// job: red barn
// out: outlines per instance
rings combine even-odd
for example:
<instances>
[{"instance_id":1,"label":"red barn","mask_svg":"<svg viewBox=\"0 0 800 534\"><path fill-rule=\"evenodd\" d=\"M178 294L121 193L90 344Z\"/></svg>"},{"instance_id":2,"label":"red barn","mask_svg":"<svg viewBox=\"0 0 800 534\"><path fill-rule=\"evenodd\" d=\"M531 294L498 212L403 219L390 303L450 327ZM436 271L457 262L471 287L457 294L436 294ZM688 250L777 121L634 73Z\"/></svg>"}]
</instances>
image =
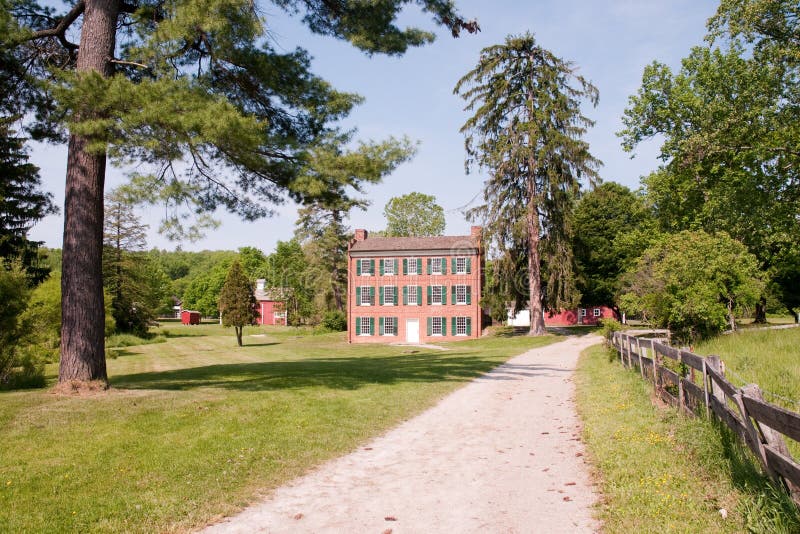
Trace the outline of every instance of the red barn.
<instances>
[{"instance_id":1,"label":"red barn","mask_svg":"<svg viewBox=\"0 0 800 534\"><path fill-rule=\"evenodd\" d=\"M545 312L545 322L546 326L598 325L600 319L609 318L619 320L619 315L611 308L607 306L592 306L594 307L581 308L566 310L562 310L558 312Z\"/></svg>"},{"instance_id":2,"label":"red barn","mask_svg":"<svg viewBox=\"0 0 800 534\"><path fill-rule=\"evenodd\" d=\"M265 279L258 279L256 285L255 297L257 302L257 309L260 314L256 324L265 325L280 325L285 326L287 323L287 316L285 300L285 290L273 288L271 289L265 289Z\"/></svg>"},{"instance_id":3,"label":"red barn","mask_svg":"<svg viewBox=\"0 0 800 534\"><path fill-rule=\"evenodd\" d=\"M182 310L180 314L181 319L181 323L187 325L199 325L201 321L201 316L200 312L196 311L186 310Z\"/></svg>"}]
</instances>

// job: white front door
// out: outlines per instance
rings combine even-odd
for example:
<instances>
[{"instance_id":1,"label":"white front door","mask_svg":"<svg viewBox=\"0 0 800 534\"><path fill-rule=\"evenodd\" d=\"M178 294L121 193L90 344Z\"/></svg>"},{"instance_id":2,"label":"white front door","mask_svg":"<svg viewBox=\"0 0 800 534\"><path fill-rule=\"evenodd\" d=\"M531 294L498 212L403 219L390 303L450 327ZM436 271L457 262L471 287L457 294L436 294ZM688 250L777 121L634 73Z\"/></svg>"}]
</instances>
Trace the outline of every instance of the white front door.
<instances>
[{"instance_id":1,"label":"white front door","mask_svg":"<svg viewBox=\"0 0 800 534\"><path fill-rule=\"evenodd\" d=\"M406 343L419 343L419 319L407 319L406 324Z\"/></svg>"}]
</instances>

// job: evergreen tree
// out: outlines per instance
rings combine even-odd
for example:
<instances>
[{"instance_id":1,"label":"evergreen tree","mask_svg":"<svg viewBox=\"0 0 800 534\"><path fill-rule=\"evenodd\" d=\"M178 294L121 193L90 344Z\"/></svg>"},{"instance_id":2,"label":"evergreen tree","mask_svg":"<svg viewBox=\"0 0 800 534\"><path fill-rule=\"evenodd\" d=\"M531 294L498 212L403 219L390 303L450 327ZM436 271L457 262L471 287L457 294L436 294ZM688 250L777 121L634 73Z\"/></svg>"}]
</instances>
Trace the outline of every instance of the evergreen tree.
<instances>
[{"instance_id":1,"label":"evergreen tree","mask_svg":"<svg viewBox=\"0 0 800 534\"><path fill-rule=\"evenodd\" d=\"M149 326L155 318L169 287L169 282L166 275L157 264L151 261L149 256L145 253L147 225L141 223L132 206L120 193L116 191L107 196L104 221L103 277L104 286L112 297L113 314L118 330L142 336L146 335Z\"/></svg>"},{"instance_id":2,"label":"evergreen tree","mask_svg":"<svg viewBox=\"0 0 800 534\"><path fill-rule=\"evenodd\" d=\"M0 260L7 260L15 259L20 262L31 283L38 284L48 275L49 269L45 266L40 265L38 247L41 243L28 240L27 234L33 224L47 215L57 211L53 204L51 195L40 191L40 178L37 167L29 163L23 144L23 140L14 136L9 127L0 116L0 195Z\"/></svg>"},{"instance_id":3,"label":"evergreen tree","mask_svg":"<svg viewBox=\"0 0 800 534\"><path fill-rule=\"evenodd\" d=\"M417 192L413 192L408 194L391 198L384 208L384 215L387 220L386 236L439 236L444 234L445 226L444 209L437 204L435 197Z\"/></svg>"},{"instance_id":4,"label":"evergreen tree","mask_svg":"<svg viewBox=\"0 0 800 534\"><path fill-rule=\"evenodd\" d=\"M347 281L347 249L352 233L344 221L353 208L366 209L370 202L353 195L362 192L365 185L378 183L399 165L412 157L416 147L407 139L398 140L392 139L378 144L362 144L354 150L344 151L341 147L343 137L340 142L328 143L311 151L305 174L315 177L309 185L313 187L324 186L322 190L310 190L313 199L306 202L299 212L295 235L303 247L307 257L308 277L307 283L314 287L319 315L326 311L337 310L344 313Z\"/></svg>"},{"instance_id":5,"label":"evergreen tree","mask_svg":"<svg viewBox=\"0 0 800 534\"><path fill-rule=\"evenodd\" d=\"M62 122L69 129L63 260L63 333L59 380L106 380L102 323L102 246L104 181L107 157L119 163L148 162L154 169L137 177L136 184L158 199L165 190L175 203L194 201L199 211L209 212L219 205L250 219L270 214L270 205L282 199L287 192L298 199L306 189L294 189L308 149L336 129L330 124L346 115L360 97L336 91L309 70L311 60L303 49L280 53L271 46L258 6L249 0L189 0L167 1L76 0L63 15L29 2L11 2L12 26L22 27L6 45L17 43L20 48L33 49L42 73L54 72L49 92L55 99ZM304 23L314 32L347 40L368 53L402 54L409 47L432 42L434 34L415 28L400 29L395 23L404 5L416 5L454 33L479 30L476 23L463 20L449 0L393 0L380 2L305 0L273 0L274 5L292 14L302 14ZM187 160L188 168L179 173L174 163ZM79 44L68 40L79 32Z\"/></svg>"},{"instance_id":6,"label":"evergreen tree","mask_svg":"<svg viewBox=\"0 0 800 534\"><path fill-rule=\"evenodd\" d=\"M237 259L231 266L219 296L219 308L223 326L227 327L234 326L238 345L242 347L242 337L243 327L255 324L258 314L252 284L243 271L240 263Z\"/></svg>"},{"instance_id":7,"label":"evergreen tree","mask_svg":"<svg viewBox=\"0 0 800 534\"><path fill-rule=\"evenodd\" d=\"M597 105L598 90L582 76L575 75L573 65L539 46L530 33L519 37L508 37L504 44L485 48L476 67L459 80L454 91L467 101L466 110L475 111L460 130L466 134L467 170L474 166L488 170L489 177L484 186L484 204L467 213L472 220L483 220L485 234L501 256L494 266L504 271L494 273L497 280L506 280L518 307L519 301L527 295L531 313L531 335L545 335L543 306L558 308L574 304L576 300L572 270L571 235L572 205L579 192L581 178L595 181L600 162L590 154L588 144L580 138L593 122L581 114L580 106L584 98ZM548 265L547 278L543 284L541 268L543 261Z\"/></svg>"}]
</instances>

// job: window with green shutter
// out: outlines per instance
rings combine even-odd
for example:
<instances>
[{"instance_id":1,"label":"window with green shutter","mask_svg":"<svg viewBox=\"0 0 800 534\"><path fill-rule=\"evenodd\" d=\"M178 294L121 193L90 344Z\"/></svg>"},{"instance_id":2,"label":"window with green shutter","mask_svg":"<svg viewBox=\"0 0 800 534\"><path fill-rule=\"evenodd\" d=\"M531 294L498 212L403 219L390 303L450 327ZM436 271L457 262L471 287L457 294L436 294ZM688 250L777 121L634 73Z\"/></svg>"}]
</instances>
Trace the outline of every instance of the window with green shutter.
<instances>
[{"instance_id":1,"label":"window with green shutter","mask_svg":"<svg viewBox=\"0 0 800 534\"><path fill-rule=\"evenodd\" d=\"M457 286L452 284L451 289L451 304L455 305L457 302L456 297L457 299L456 291L457 293Z\"/></svg>"},{"instance_id":2,"label":"window with green shutter","mask_svg":"<svg viewBox=\"0 0 800 534\"><path fill-rule=\"evenodd\" d=\"M457 335L457 318L452 316L451 321L451 335L453 335L453 336Z\"/></svg>"},{"instance_id":3,"label":"window with green shutter","mask_svg":"<svg viewBox=\"0 0 800 534\"><path fill-rule=\"evenodd\" d=\"M408 305L408 286L403 286L403 306Z\"/></svg>"},{"instance_id":4,"label":"window with green shutter","mask_svg":"<svg viewBox=\"0 0 800 534\"><path fill-rule=\"evenodd\" d=\"M466 304L469 305L471 304L471 286L466 286Z\"/></svg>"},{"instance_id":5,"label":"window with green shutter","mask_svg":"<svg viewBox=\"0 0 800 534\"><path fill-rule=\"evenodd\" d=\"M428 285L430 286L427 286L427 304L430 305L432 304L432 286Z\"/></svg>"},{"instance_id":6,"label":"window with green shutter","mask_svg":"<svg viewBox=\"0 0 800 534\"><path fill-rule=\"evenodd\" d=\"M471 336L471 317L467 317L466 320L466 334L467 336Z\"/></svg>"},{"instance_id":7,"label":"window with green shutter","mask_svg":"<svg viewBox=\"0 0 800 534\"><path fill-rule=\"evenodd\" d=\"M417 286L416 288L417 292L417 302L416 300L417 305L422 305L422 290L421 286Z\"/></svg>"},{"instance_id":8,"label":"window with green shutter","mask_svg":"<svg viewBox=\"0 0 800 534\"><path fill-rule=\"evenodd\" d=\"M360 306L362 305L361 290L362 290L361 286L357 286L356 289L356 306Z\"/></svg>"},{"instance_id":9,"label":"window with green shutter","mask_svg":"<svg viewBox=\"0 0 800 534\"><path fill-rule=\"evenodd\" d=\"M432 334L432 319L433 318L429 317L427 319L427 336L431 336Z\"/></svg>"},{"instance_id":10,"label":"window with green shutter","mask_svg":"<svg viewBox=\"0 0 800 534\"><path fill-rule=\"evenodd\" d=\"M421 258L417 258L417 265L416 274L420 274L422 271L422 260Z\"/></svg>"},{"instance_id":11,"label":"window with green shutter","mask_svg":"<svg viewBox=\"0 0 800 534\"><path fill-rule=\"evenodd\" d=\"M379 272L382 277L384 274L384 259L380 259L379 262Z\"/></svg>"},{"instance_id":12,"label":"window with green shutter","mask_svg":"<svg viewBox=\"0 0 800 534\"><path fill-rule=\"evenodd\" d=\"M370 305L374 305L375 303L375 289L374 287L370 287L369 290L369 297Z\"/></svg>"},{"instance_id":13,"label":"window with green shutter","mask_svg":"<svg viewBox=\"0 0 800 534\"><path fill-rule=\"evenodd\" d=\"M361 318L359 317L355 317L355 332L357 336L361 335Z\"/></svg>"},{"instance_id":14,"label":"window with green shutter","mask_svg":"<svg viewBox=\"0 0 800 534\"><path fill-rule=\"evenodd\" d=\"M384 304L384 288L385 287L381 286L379 288L379 305L383 306Z\"/></svg>"},{"instance_id":15,"label":"window with green shutter","mask_svg":"<svg viewBox=\"0 0 800 534\"><path fill-rule=\"evenodd\" d=\"M440 258L441 266L441 274L447 274L447 265L446 258L442 257L444 258Z\"/></svg>"},{"instance_id":16,"label":"window with green shutter","mask_svg":"<svg viewBox=\"0 0 800 534\"><path fill-rule=\"evenodd\" d=\"M407 275L408 273L408 260L409 259L405 258L403 260L403 275Z\"/></svg>"},{"instance_id":17,"label":"window with green shutter","mask_svg":"<svg viewBox=\"0 0 800 534\"><path fill-rule=\"evenodd\" d=\"M466 274L471 274L471 258L466 258Z\"/></svg>"},{"instance_id":18,"label":"window with green shutter","mask_svg":"<svg viewBox=\"0 0 800 534\"><path fill-rule=\"evenodd\" d=\"M374 335L375 331L375 324L374 317L370 317L369 320L370 327L369 325L369 327L370 335Z\"/></svg>"}]
</instances>

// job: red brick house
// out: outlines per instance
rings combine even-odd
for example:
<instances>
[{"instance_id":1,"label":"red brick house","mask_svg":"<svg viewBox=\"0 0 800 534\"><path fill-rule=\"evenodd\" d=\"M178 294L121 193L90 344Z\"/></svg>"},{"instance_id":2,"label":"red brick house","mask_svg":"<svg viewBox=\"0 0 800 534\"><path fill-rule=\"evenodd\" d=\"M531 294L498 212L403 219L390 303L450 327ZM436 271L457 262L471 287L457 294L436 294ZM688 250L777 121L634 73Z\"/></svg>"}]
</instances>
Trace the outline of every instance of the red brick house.
<instances>
[{"instance_id":1,"label":"red brick house","mask_svg":"<svg viewBox=\"0 0 800 534\"><path fill-rule=\"evenodd\" d=\"M284 294L283 290L275 288L265 289L265 279L257 279L256 284L255 296L257 303L257 308L259 312L259 317L256 324L265 325L280 325L285 326L287 323L287 315Z\"/></svg>"},{"instance_id":2,"label":"red brick house","mask_svg":"<svg viewBox=\"0 0 800 534\"><path fill-rule=\"evenodd\" d=\"M402 237L369 237L366 230L357 230L348 250L348 290L347 309L348 341L352 343L388 343L395 342L422 343L434 341L452 341L480 337L482 313L480 303L483 279L484 259L481 243L481 228L473 225L470 236Z\"/></svg>"}]
</instances>

